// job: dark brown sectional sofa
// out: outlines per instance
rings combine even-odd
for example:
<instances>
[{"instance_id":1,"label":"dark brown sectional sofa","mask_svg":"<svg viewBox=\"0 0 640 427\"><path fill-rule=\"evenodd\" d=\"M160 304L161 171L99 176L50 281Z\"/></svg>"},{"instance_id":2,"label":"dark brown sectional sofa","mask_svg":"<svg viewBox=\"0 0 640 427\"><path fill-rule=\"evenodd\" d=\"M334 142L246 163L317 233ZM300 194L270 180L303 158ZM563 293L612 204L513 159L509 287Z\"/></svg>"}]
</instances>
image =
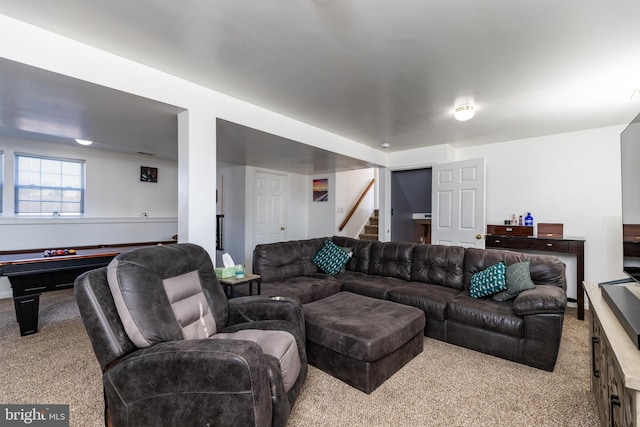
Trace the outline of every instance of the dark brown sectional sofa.
<instances>
[{"instance_id":1,"label":"dark brown sectional sofa","mask_svg":"<svg viewBox=\"0 0 640 427\"><path fill-rule=\"evenodd\" d=\"M565 265L554 256L530 255L517 252L410 243L365 241L339 236L330 237L259 245L254 250L254 272L262 276L262 295L296 297L303 305L345 291L417 307L424 311L426 318L424 335L429 337L549 371L553 371L559 348L566 304L566 288ZM536 287L522 292L514 299L502 302L495 301L491 297L473 298L468 294L472 275L500 261L507 265L526 260L530 261L530 275ZM344 271L333 276L322 273L311 260L327 240L331 240L338 246L351 249L353 255L346 265Z\"/></svg>"}]
</instances>

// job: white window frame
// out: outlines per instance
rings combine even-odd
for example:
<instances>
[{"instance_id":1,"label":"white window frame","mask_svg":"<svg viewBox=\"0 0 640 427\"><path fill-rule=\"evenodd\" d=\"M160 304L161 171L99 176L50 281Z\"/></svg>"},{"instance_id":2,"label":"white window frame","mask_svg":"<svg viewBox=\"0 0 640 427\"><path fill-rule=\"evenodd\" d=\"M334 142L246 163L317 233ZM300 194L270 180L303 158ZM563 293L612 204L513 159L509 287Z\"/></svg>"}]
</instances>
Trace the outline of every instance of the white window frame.
<instances>
[{"instance_id":1,"label":"white window frame","mask_svg":"<svg viewBox=\"0 0 640 427\"><path fill-rule=\"evenodd\" d=\"M24 216L83 216L85 209L85 167L86 163L85 160L38 155L15 152L14 207L15 215ZM65 175L60 171L60 185L25 184L20 182L20 169L19 164L21 158L43 160L64 163L75 163L80 164L80 173L78 186L62 186L62 179ZM23 189L53 190L60 193L59 199L42 200L42 194L40 200L20 200L20 192ZM64 204L63 196L64 191L80 192L79 202L70 202L80 207L79 210L67 211L63 208ZM40 211L20 211L20 203L27 201L40 203ZM58 209L48 210L42 211L42 203L59 203ZM41 179L43 172L40 166L40 170L32 172L39 173Z\"/></svg>"}]
</instances>

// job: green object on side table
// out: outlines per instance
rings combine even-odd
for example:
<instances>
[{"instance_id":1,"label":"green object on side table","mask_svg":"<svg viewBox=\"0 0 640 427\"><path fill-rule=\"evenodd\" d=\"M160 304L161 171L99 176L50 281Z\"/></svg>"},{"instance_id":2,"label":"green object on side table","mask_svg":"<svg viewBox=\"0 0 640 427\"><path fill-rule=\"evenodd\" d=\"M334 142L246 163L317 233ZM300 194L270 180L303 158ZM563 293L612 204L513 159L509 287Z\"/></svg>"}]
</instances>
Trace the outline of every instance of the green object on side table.
<instances>
[{"instance_id":1,"label":"green object on side table","mask_svg":"<svg viewBox=\"0 0 640 427\"><path fill-rule=\"evenodd\" d=\"M215 268L215 273L218 279L233 277L234 277L236 273L236 269L235 266L233 267L228 267L224 268L224 267L219 268Z\"/></svg>"}]
</instances>

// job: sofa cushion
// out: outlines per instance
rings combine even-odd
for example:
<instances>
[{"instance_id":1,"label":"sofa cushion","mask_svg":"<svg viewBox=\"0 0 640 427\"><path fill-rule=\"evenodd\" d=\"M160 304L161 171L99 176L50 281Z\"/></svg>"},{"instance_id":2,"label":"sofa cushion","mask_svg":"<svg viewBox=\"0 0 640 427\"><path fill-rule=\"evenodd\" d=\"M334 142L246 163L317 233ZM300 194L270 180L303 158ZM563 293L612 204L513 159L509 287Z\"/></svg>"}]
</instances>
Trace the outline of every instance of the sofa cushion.
<instances>
[{"instance_id":1,"label":"sofa cushion","mask_svg":"<svg viewBox=\"0 0 640 427\"><path fill-rule=\"evenodd\" d=\"M444 321L446 317L447 304L461 292L453 288L419 282L409 282L388 291L388 300L412 306L422 309L427 317Z\"/></svg>"},{"instance_id":2,"label":"sofa cushion","mask_svg":"<svg viewBox=\"0 0 640 427\"><path fill-rule=\"evenodd\" d=\"M505 270L506 270L504 262L499 262L481 271L474 274L471 279L471 283L469 292L471 297L475 298L479 298L497 293L506 289L505 274Z\"/></svg>"},{"instance_id":3,"label":"sofa cushion","mask_svg":"<svg viewBox=\"0 0 640 427\"><path fill-rule=\"evenodd\" d=\"M512 303L512 307L515 313L522 316L537 314L553 314L564 313L567 301L565 291L556 286L546 285L537 285L535 291L531 290L525 290L518 295Z\"/></svg>"},{"instance_id":4,"label":"sofa cushion","mask_svg":"<svg viewBox=\"0 0 640 427\"><path fill-rule=\"evenodd\" d=\"M354 276L356 275L340 276L342 284L342 290L352 292L358 294L381 299L388 299L388 292L401 286L407 283L405 280L395 278L370 275Z\"/></svg>"},{"instance_id":5,"label":"sofa cushion","mask_svg":"<svg viewBox=\"0 0 640 427\"><path fill-rule=\"evenodd\" d=\"M330 240L327 240L323 246L315 255L313 259L314 264L316 264L320 270L328 274L334 275L339 273L349 259L351 254L350 252L348 253Z\"/></svg>"},{"instance_id":6,"label":"sofa cushion","mask_svg":"<svg viewBox=\"0 0 640 427\"><path fill-rule=\"evenodd\" d=\"M463 247L455 246L419 244L413 248L413 257L411 269L411 281L423 282L443 286L449 287L461 290L464 289L464 278L463 269L465 252Z\"/></svg>"},{"instance_id":7,"label":"sofa cushion","mask_svg":"<svg viewBox=\"0 0 640 427\"><path fill-rule=\"evenodd\" d=\"M219 333L211 337L213 339L222 339L252 341L258 344L262 350L264 354L272 356L278 360L285 392L288 392L293 386L297 380L301 370L301 363L296 340L292 334L286 331L270 330L245 329L236 332L228 333Z\"/></svg>"},{"instance_id":8,"label":"sofa cushion","mask_svg":"<svg viewBox=\"0 0 640 427\"><path fill-rule=\"evenodd\" d=\"M371 245L371 253L368 274L373 275L397 278L409 281L411 278L411 268L412 264L414 243L398 242L373 242Z\"/></svg>"},{"instance_id":9,"label":"sofa cushion","mask_svg":"<svg viewBox=\"0 0 640 427\"><path fill-rule=\"evenodd\" d=\"M566 266L560 259L554 256L546 255L534 255L526 254L524 259L530 261L530 272L532 281L537 285L551 285L560 287L565 290L567 285L566 278Z\"/></svg>"},{"instance_id":10,"label":"sofa cushion","mask_svg":"<svg viewBox=\"0 0 640 427\"><path fill-rule=\"evenodd\" d=\"M525 321L523 317L516 315L512 308L512 304L507 302L499 302L489 298L471 298L466 291L461 293L449 302L447 309L447 322L455 322L463 324L479 329L492 331L501 334L522 338L524 337Z\"/></svg>"},{"instance_id":11,"label":"sofa cushion","mask_svg":"<svg viewBox=\"0 0 640 427\"><path fill-rule=\"evenodd\" d=\"M530 261L525 261L506 266L505 278L507 289L492 295L492 298L497 301L505 301L516 297L521 292L527 289L534 289L535 285L531 279L529 269Z\"/></svg>"},{"instance_id":12,"label":"sofa cushion","mask_svg":"<svg viewBox=\"0 0 640 427\"><path fill-rule=\"evenodd\" d=\"M372 241L355 239L343 236L334 236L332 239L335 244L341 247L348 247L352 249L352 256L345 267L346 271L352 271L367 274L370 260L370 252Z\"/></svg>"},{"instance_id":13,"label":"sofa cushion","mask_svg":"<svg viewBox=\"0 0 640 427\"><path fill-rule=\"evenodd\" d=\"M471 278L474 274L487 268L501 261L503 261L505 265L509 265L526 260L527 259L525 255L521 253L503 250L470 248L465 248L464 265L464 281L465 289L470 288Z\"/></svg>"},{"instance_id":14,"label":"sofa cushion","mask_svg":"<svg viewBox=\"0 0 640 427\"><path fill-rule=\"evenodd\" d=\"M276 281L298 276L309 276L318 272L317 266L313 263L312 259L324 243L325 239L320 238L305 240L273 243L257 245L254 251L254 273L261 275L262 283Z\"/></svg>"}]
</instances>

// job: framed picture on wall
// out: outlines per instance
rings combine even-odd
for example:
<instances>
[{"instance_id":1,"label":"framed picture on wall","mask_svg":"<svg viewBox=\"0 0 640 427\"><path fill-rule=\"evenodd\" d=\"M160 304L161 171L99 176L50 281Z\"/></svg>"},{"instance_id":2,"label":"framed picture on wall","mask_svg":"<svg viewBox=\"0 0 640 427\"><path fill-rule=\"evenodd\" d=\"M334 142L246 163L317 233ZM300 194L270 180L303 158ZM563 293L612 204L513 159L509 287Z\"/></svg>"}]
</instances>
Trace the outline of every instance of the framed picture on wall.
<instances>
[{"instance_id":1,"label":"framed picture on wall","mask_svg":"<svg viewBox=\"0 0 640 427\"><path fill-rule=\"evenodd\" d=\"M313 202L328 202L328 178L322 179L313 179Z\"/></svg>"},{"instance_id":2,"label":"framed picture on wall","mask_svg":"<svg viewBox=\"0 0 640 427\"><path fill-rule=\"evenodd\" d=\"M158 172L157 168L145 166L141 166L140 177L140 181L145 182L150 182L157 183L158 176Z\"/></svg>"}]
</instances>

